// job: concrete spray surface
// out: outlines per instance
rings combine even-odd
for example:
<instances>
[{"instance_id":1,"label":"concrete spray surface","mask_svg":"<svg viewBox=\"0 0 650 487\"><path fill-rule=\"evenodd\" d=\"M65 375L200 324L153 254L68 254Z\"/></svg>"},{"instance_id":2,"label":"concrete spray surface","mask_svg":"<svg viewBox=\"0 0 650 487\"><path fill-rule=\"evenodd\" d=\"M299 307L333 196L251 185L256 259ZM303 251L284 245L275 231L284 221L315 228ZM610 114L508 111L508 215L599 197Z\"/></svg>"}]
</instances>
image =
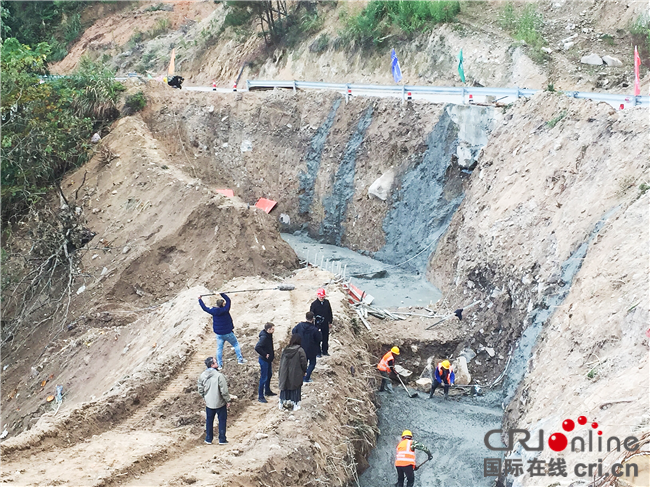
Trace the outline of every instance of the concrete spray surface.
<instances>
[{"instance_id":1,"label":"concrete spray surface","mask_svg":"<svg viewBox=\"0 0 650 487\"><path fill-rule=\"evenodd\" d=\"M376 259L393 264L410 260L408 264L412 269L424 270L438 240L446 231L453 215L463 199L463 181L475 163L481 148L485 146L494 123L495 113L492 108L483 107L447 105L438 122L427 138L428 147L421 160L402 176L399 189L392 194L393 206L384 219L383 228L386 238L385 246L375 254ZM471 154L471 161L464 161L466 169L451 162L458 159L458 147L467 148L467 153Z\"/></svg>"},{"instance_id":2,"label":"concrete spray surface","mask_svg":"<svg viewBox=\"0 0 650 487\"><path fill-rule=\"evenodd\" d=\"M371 124L374 107L370 106L362 115L357 125L355 132L349 140L347 144L341 161L335 176L332 193L323 199L323 204L325 215L319 232L326 243L340 245L344 229L342 225L349 202L354 195L354 179L356 166L357 152L364 138L366 130Z\"/></svg>"}]
</instances>

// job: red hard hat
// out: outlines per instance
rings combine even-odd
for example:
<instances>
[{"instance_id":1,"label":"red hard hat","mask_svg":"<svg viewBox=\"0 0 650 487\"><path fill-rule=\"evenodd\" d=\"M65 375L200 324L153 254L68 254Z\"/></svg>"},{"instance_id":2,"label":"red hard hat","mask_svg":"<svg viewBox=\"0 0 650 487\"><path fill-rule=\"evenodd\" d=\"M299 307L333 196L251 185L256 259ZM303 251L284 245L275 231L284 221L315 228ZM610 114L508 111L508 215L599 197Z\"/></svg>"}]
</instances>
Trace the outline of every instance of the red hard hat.
<instances>
[{"instance_id":1,"label":"red hard hat","mask_svg":"<svg viewBox=\"0 0 650 487\"><path fill-rule=\"evenodd\" d=\"M326 296L326 292L325 289L321 288L319 290L318 288L317 295L319 297L324 297Z\"/></svg>"}]
</instances>

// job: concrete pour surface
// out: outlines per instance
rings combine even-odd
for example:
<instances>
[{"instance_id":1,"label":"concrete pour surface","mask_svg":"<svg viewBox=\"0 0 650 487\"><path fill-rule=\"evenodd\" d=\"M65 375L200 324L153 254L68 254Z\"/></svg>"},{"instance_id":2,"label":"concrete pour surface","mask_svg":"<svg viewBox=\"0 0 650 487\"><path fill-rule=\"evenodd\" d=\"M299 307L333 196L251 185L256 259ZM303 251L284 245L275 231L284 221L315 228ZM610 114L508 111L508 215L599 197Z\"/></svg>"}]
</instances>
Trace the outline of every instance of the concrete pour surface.
<instances>
[{"instance_id":1,"label":"concrete pour surface","mask_svg":"<svg viewBox=\"0 0 650 487\"><path fill-rule=\"evenodd\" d=\"M394 465L396 447L400 440L402 431L408 429L412 431L415 440L426 445L434 457L415 473L416 479L415 485L428 486L463 487L488 486L494 484L494 477L483 477L484 458L498 458L500 453L488 450L484 444L484 436L489 430L501 428L502 414L500 403L501 395L496 391L482 397L451 396L445 401L439 389L433 399L429 399L427 393L420 392L418 398L409 398L399 384L393 394L380 393L381 407L378 411L381 432L376 446L368 458L370 466L359 478L360 487L370 487L396 485L397 475ZM418 466L428 458L423 452L416 451Z\"/></svg>"},{"instance_id":2,"label":"concrete pour surface","mask_svg":"<svg viewBox=\"0 0 650 487\"><path fill-rule=\"evenodd\" d=\"M356 274L372 274L385 269L387 273L386 277L372 279L352 278L352 283L375 298L372 304L381 307L426 306L439 300L441 296L440 291L425 279L423 273L419 275L401 269L360 254L344 247L338 247L334 245L322 244L304 235L295 235L283 233L282 237L294 250L301 260L309 259L310 263L320 265L322 256L323 266L329 270L340 261L342 270L347 264L346 277Z\"/></svg>"}]
</instances>

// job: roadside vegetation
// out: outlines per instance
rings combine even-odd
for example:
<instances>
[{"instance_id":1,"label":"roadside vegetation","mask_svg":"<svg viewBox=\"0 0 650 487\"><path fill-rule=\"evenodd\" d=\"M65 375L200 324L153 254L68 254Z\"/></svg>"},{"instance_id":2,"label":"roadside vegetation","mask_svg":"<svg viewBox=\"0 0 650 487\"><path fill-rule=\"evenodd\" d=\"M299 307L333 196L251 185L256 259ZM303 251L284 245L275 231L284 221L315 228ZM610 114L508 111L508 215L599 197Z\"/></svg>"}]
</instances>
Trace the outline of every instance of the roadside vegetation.
<instances>
[{"instance_id":1,"label":"roadside vegetation","mask_svg":"<svg viewBox=\"0 0 650 487\"><path fill-rule=\"evenodd\" d=\"M342 19L344 26L340 33L343 46L357 46L365 49L375 47L381 47L386 40L394 36L402 36L411 37L416 34L422 32L436 24L454 21L460 10L460 3L456 1L386 1L372 0L358 15L348 16L344 14Z\"/></svg>"},{"instance_id":2,"label":"roadside vegetation","mask_svg":"<svg viewBox=\"0 0 650 487\"><path fill-rule=\"evenodd\" d=\"M500 26L509 33L515 40L524 42L528 47L528 53L532 60L536 62L541 63L547 60L549 56L542 49L547 43L541 32L543 25L543 17L536 9L535 4L526 4L522 6L516 6L511 2L507 2L501 10L499 21Z\"/></svg>"},{"instance_id":3,"label":"roadside vegetation","mask_svg":"<svg viewBox=\"0 0 650 487\"><path fill-rule=\"evenodd\" d=\"M48 62L58 62L67 55L69 47L80 38L84 30L81 19L81 13L89 2L81 1L20 1L16 2L2 2L1 11L2 26L1 31L3 40L14 37L23 45L34 46L42 42L47 42L50 47Z\"/></svg>"},{"instance_id":4,"label":"roadside vegetation","mask_svg":"<svg viewBox=\"0 0 650 487\"><path fill-rule=\"evenodd\" d=\"M66 171L85 163L90 153L90 139L93 133L99 131L118 116L117 102L124 87L113 79L114 73L103 69L85 58L73 76L45 78L48 74L46 63L52 48L46 43L40 43L31 48L12 37L3 42L1 60L2 76L1 99L2 134L0 153L2 161L1 189L3 233L8 224L16 221L51 189L57 185Z\"/></svg>"},{"instance_id":5,"label":"roadside vegetation","mask_svg":"<svg viewBox=\"0 0 650 487\"><path fill-rule=\"evenodd\" d=\"M639 16L630 26L629 30L632 37L632 42L633 46L637 46L638 48L639 55L642 61L642 65L649 66L650 68L650 14L646 13Z\"/></svg>"}]
</instances>

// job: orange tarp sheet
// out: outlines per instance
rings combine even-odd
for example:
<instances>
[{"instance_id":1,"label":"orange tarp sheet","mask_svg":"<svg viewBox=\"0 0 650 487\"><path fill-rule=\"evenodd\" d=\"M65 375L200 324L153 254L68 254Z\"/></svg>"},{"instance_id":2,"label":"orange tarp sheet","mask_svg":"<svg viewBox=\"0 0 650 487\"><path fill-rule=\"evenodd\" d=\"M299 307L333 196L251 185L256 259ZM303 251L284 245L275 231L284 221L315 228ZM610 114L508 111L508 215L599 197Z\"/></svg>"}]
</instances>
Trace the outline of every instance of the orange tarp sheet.
<instances>
[{"instance_id":1,"label":"orange tarp sheet","mask_svg":"<svg viewBox=\"0 0 650 487\"><path fill-rule=\"evenodd\" d=\"M264 211L268 214L274 208L277 203L276 201L271 200L264 198L260 198L255 205L257 207L263 210Z\"/></svg>"}]
</instances>

